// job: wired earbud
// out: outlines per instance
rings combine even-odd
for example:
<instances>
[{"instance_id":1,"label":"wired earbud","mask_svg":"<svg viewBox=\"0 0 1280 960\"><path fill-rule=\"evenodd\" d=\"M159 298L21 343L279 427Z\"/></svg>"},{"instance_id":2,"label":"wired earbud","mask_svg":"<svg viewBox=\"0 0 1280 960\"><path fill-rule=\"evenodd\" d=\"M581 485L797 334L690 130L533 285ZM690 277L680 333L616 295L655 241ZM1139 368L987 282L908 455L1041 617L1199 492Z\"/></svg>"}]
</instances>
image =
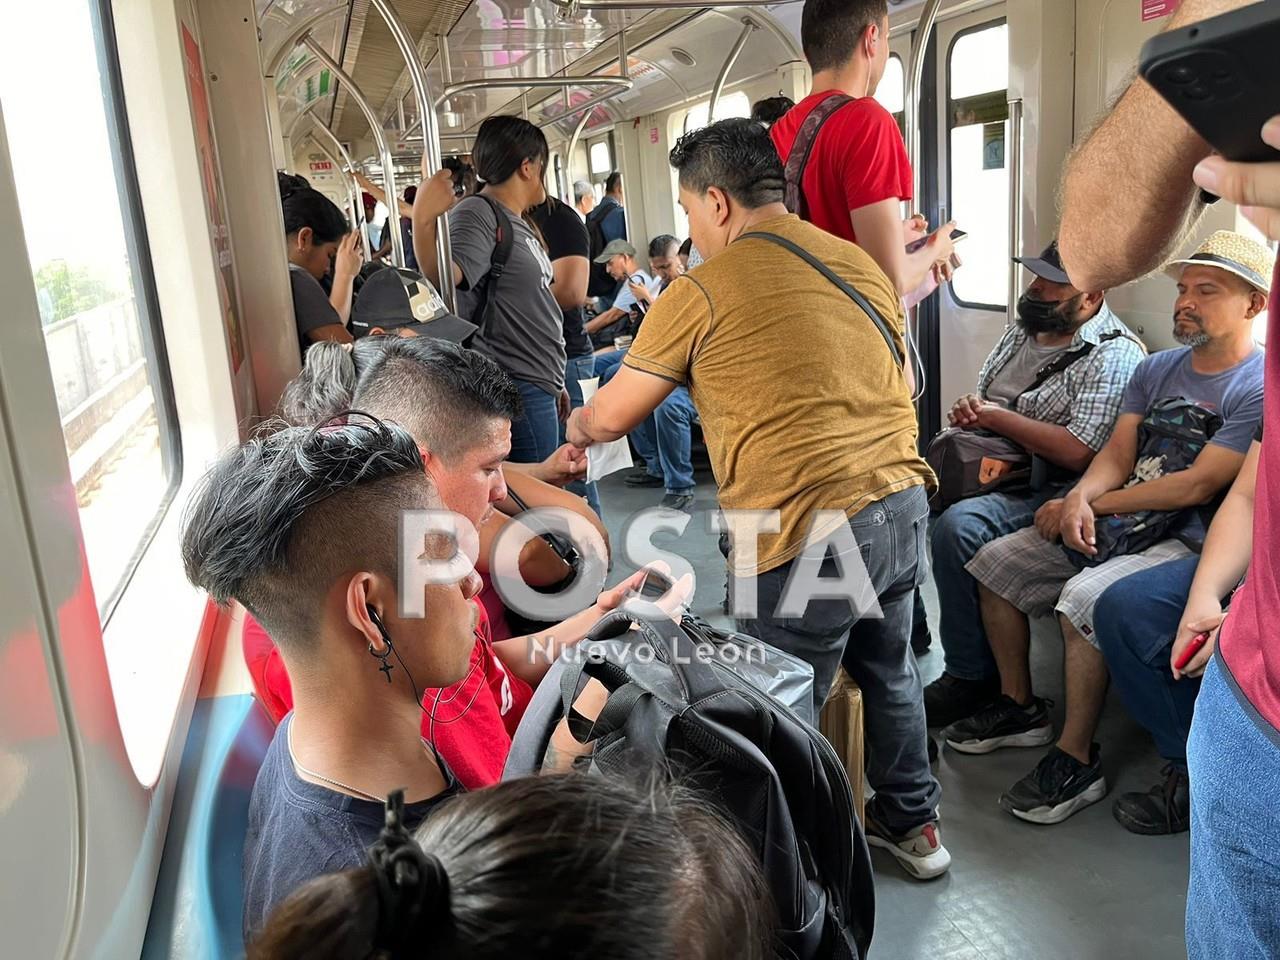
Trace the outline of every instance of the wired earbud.
<instances>
[{"instance_id":1,"label":"wired earbud","mask_svg":"<svg viewBox=\"0 0 1280 960\"><path fill-rule=\"evenodd\" d=\"M374 644L370 642L368 648L369 654L382 662L378 669L385 674L388 684L392 682L391 673L394 667L389 661L389 657L395 652L392 641L377 613L371 605L366 604L366 609L370 618L378 630L386 646L385 650L380 652L375 649ZM396 657L400 659L397 652Z\"/></svg>"}]
</instances>

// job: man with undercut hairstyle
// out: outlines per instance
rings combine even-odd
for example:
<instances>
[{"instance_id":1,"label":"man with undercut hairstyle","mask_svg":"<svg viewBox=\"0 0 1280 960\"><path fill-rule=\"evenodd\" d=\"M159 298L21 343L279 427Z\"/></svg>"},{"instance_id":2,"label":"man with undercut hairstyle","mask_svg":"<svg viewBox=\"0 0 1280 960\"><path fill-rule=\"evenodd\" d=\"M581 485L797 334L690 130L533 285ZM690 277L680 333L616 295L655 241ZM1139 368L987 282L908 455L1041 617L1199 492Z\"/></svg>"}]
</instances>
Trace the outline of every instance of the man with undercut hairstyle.
<instances>
[{"instance_id":1,"label":"man with undercut hairstyle","mask_svg":"<svg viewBox=\"0 0 1280 960\"><path fill-rule=\"evenodd\" d=\"M476 576L425 586L426 618L400 616L407 598L399 594L399 532L402 512L443 508L412 437L401 427L353 415L351 424L317 429L288 428L231 450L208 472L189 506L181 553L188 578L222 604L237 600L270 630L292 678L293 710L279 723L252 790L244 854L243 930L247 941L260 929L275 904L313 876L358 865L383 824L383 799L390 790L405 788L407 818L417 823L458 786L452 772L420 734L419 690L454 683L466 673L474 640ZM451 551L447 543L430 542L426 554L445 560Z\"/></svg>"},{"instance_id":2,"label":"man with undercut hairstyle","mask_svg":"<svg viewBox=\"0 0 1280 960\"><path fill-rule=\"evenodd\" d=\"M890 851L914 878L939 876L951 863L936 820L940 788L929 769L920 676L909 647L913 591L925 575L923 553L931 472L916 450L917 427L903 363L905 315L894 285L864 250L787 213L781 163L762 125L745 118L720 121L682 137L670 155L695 246L709 258L658 297L615 377L567 423L568 439L579 447L627 434L678 388L686 388L703 426L721 507L730 518L735 597L756 594L756 611L738 610L742 631L802 657L814 666L815 716L842 662L859 686L867 705L868 779L877 793L865 810L868 840ZM762 512L766 526L747 535L745 524ZM869 609L873 594L882 617Z\"/></svg>"}]
</instances>

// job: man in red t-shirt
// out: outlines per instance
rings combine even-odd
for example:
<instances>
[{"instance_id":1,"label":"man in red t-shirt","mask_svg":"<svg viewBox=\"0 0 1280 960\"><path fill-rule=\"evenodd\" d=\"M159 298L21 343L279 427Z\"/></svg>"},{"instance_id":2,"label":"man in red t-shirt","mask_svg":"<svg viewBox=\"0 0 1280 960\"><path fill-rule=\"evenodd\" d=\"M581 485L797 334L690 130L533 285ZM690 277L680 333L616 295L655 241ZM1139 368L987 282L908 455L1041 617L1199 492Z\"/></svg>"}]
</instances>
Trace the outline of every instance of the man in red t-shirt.
<instances>
[{"instance_id":1,"label":"man in red t-shirt","mask_svg":"<svg viewBox=\"0 0 1280 960\"><path fill-rule=\"evenodd\" d=\"M1236 593L1217 639L1214 635L1220 611L1207 618L1195 609L1179 632L1170 658L1176 664L1199 628L1211 633L1207 644L1180 672L1205 670L1186 751L1191 789L1191 866L1185 925L1189 959L1280 956L1280 916L1274 892L1280 887L1280 665L1280 574L1273 557L1280 531L1280 363L1280 271L1269 304L1263 431L1253 494L1252 554L1245 583ZM1280 164L1233 164L1211 154L1212 148L1141 79L1134 80L1110 114L1070 158L1063 181L1063 218L1058 235L1063 262L1075 281L1091 289L1116 286L1145 274L1177 247L1207 201L1219 198L1244 205L1241 212L1272 240L1280 240ZM1248 2L1243 0L1185 0L1167 29L1178 29ZM1264 126L1259 138L1280 149L1279 115Z\"/></svg>"},{"instance_id":2,"label":"man in red t-shirt","mask_svg":"<svg viewBox=\"0 0 1280 960\"><path fill-rule=\"evenodd\" d=\"M902 136L893 117L873 96L889 58L887 0L805 0L800 37L813 74L811 93L771 127L770 134L785 166L805 119L824 100L842 94L855 99L838 108L821 127L800 180L807 216L817 226L864 248L911 303L934 290L939 280L949 278L954 248L950 223L928 237L928 242L911 254L906 245L925 236L923 218L902 219L902 202L912 200L912 171Z\"/></svg>"}]
</instances>

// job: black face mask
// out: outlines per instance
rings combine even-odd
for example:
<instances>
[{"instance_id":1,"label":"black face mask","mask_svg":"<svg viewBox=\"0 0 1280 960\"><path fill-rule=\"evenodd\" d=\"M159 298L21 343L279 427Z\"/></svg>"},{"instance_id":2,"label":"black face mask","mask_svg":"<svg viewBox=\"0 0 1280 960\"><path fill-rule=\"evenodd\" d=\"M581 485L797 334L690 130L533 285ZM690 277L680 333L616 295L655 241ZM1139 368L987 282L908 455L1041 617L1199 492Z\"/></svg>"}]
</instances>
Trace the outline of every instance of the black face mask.
<instances>
[{"instance_id":1,"label":"black face mask","mask_svg":"<svg viewBox=\"0 0 1280 960\"><path fill-rule=\"evenodd\" d=\"M1019 324L1025 332L1031 335L1042 334L1065 334L1074 330L1074 323L1067 315L1067 309L1078 297L1060 301L1047 301L1035 299L1024 293L1019 299L1016 306Z\"/></svg>"}]
</instances>

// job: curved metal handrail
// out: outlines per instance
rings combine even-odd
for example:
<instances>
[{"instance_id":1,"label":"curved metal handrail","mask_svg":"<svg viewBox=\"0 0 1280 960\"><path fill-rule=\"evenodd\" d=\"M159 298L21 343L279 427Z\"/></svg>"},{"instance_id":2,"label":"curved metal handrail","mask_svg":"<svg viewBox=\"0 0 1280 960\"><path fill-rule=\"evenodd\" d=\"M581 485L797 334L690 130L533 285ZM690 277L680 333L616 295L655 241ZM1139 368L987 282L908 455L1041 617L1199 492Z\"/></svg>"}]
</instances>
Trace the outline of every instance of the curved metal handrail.
<instances>
[{"instance_id":1,"label":"curved metal handrail","mask_svg":"<svg viewBox=\"0 0 1280 960\"><path fill-rule=\"evenodd\" d=\"M728 54L712 88L708 110L708 122L714 121L715 110L721 95L729 73L742 51L751 34L757 29L757 24L749 18L743 18L743 30Z\"/></svg>"},{"instance_id":2,"label":"curved metal handrail","mask_svg":"<svg viewBox=\"0 0 1280 960\"><path fill-rule=\"evenodd\" d=\"M942 0L928 0L915 31L909 59L905 109L906 142L913 180L913 196L918 204L921 195L922 177L920 158L921 148L921 125L920 114L921 92L925 54ZM886 36L883 42L889 42Z\"/></svg>"},{"instance_id":3,"label":"curved metal handrail","mask_svg":"<svg viewBox=\"0 0 1280 960\"><path fill-rule=\"evenodd\" d=\"M611 86L623 92L632 89L633 81L630 77L616 77L593 75L586 76L483 78L457 82L445 87L440 96L436 98L434 106L438 110L446 100L462 92L475 89L558 88L581 86Z\"/></svg>"},{"instance_id":4,"label":"curved metal handrail","mask_svg":"<svg viewBox=\"0 0 1280 960\"><path fill-rule=\"evenodd\" d=\"M270 56L265 59L266 65L263 76L275 76L288 55L298 46L314 27L333 15L347 12L347 4L344 0L339 5L316 13L303 19L283 43L277 46Z\"/></svg>"}]
</instances>

